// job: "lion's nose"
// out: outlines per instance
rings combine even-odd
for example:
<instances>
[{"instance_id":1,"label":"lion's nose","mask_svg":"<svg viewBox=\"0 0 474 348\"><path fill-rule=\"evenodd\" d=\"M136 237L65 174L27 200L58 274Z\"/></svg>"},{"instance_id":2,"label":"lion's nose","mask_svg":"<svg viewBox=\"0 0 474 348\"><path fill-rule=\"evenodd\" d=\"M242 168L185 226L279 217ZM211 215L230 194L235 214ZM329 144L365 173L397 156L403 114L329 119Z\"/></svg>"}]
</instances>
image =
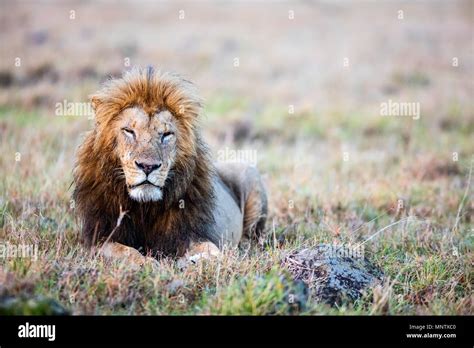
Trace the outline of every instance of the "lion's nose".
<instances>
[{"instance_id":1,"label":"lion's nose","mask_svg":"<svg viewBox=\"0 0 474 348\"><path fill-rule=\"evenodd\" d=\"M153 172L153 171L159 169L162 165L162 161L153 163L147 162L139 162L135 161L136 166L140 169L147 175L148 175Z\"/></svg>"}]
</instances>

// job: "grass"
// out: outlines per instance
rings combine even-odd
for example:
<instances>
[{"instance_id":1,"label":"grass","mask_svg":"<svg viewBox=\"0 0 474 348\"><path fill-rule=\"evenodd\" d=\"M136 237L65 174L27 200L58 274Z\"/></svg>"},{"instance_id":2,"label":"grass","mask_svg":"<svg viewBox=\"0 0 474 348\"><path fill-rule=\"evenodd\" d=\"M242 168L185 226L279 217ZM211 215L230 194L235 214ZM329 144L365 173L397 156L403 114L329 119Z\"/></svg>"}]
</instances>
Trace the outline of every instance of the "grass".
<instances>
[{"instance_id":1,"label":"grass","mask_svg":"<svg viewBox=\"0 0 474 348\"><path fill-rule=\"evenodd\" d=\"M27 113L13 109L2 109L0 113L2 177L0 183L0 239L11 244L37 244L41 253L38 261L19 258L0 258L1 271L15 274L14 285L5 285L8 292L14 294L42 295L57 300L76 314L218 314L222 315L323 314L472 314L472 268L474 239L472 233L472 190L466 190L468 183L470 140L467 134L438 130L440 137L426 136L422 125L408 126L395 119L397 129L409 128L410 144L402 145L402 134L380 131L367 137L365 128L380 126L334 118L321 120L332 137L311 137L305 123L313 122L309 113L292 126L299 139L288 138L281 133L265 139L243 138L243 144L257 149L259 165L270 193L270 214L267 226L267 242L264 248L253 250L249 256L240 251L227 251L223 260L204 262L181 272L172 260L162 260L158 270L147 267L135 272L120 264L105 264L103 259L91 257L78 241L78 229L70 199L71 172L74 149L80 139L79 134L89 127L89 121L78 118L63 119L43 113ZM296 304L289 301L289 295L298 293L281 263L284 252L323 242L357 243L365 240L384 227L401 220L398 224L379 233L365 244L367 255L386 273L387 281L355 303L345 302L334 308L309 301L301 294ZM222 108L245 109L248 105L223 98L212 104L208 113L223 112ZM220 129L211 118L202 124L213 147L224 146L216 135ZM445 144L456 143L460 154L459 162L453 162L438 140ZM252 132L261 132L274 122L263 118L251 125ZM353 143L345 149L350 153L348 162L343 160L342 148L348 132ZM284 123L299 115L285 115L282 111L279 116ZM462 200L458 225L454 224ZM22 155L20 161L14 161L17 151ZM232 119L223 121L232 129ZM404 205L397 208L400 198Z\"/></svg>"}]
</instances>

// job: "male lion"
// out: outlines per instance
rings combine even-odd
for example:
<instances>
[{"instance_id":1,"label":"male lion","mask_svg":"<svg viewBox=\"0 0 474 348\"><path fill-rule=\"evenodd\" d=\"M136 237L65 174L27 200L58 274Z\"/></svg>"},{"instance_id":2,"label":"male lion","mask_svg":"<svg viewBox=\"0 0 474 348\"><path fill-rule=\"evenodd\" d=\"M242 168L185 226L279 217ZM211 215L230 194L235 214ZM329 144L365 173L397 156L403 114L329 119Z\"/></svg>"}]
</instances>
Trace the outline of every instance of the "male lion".
<instances>
[{"instance_id":1,"label":"male lion","mask_svg":"<svg viewBox=\"0 0 474 348\"><path fill-rule=\"evenodd\" d=\"M201 104L192 84L177 75L146 69L135 68L117 79L110 79L91 99L96 121L94 129L89 132L78 150L74 176L76 209L82 224L82 233L85 243L90 246L99 244L104 255L121 258L125 257L133 263L142 265L149 257L171 256L184 258L188 260L218 254L224 245L237 246L242 239L252 240L259 236L265 224L267 209L267 199L258 171L253 167L240 164L224 164L216 167L211 162L208 149L202 138L198 124Z\"/></svg>"}]
</instances>

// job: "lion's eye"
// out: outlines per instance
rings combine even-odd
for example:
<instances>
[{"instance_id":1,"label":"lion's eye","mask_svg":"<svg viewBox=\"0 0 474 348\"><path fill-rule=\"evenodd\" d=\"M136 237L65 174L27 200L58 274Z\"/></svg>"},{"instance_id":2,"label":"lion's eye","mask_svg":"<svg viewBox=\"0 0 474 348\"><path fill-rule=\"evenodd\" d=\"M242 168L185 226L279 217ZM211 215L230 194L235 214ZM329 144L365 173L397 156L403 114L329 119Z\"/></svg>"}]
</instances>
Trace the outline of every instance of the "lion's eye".
<instances>
[{"instance_id":1,"label":"lion's eye","mask_svg":"<svg viewBox=\"0 0 474 348\"><path fill-rule=\"evenodd\" d=\"M122 129L122 130L126 136L133 139L134 137L135 139L135 133L132 129L125 127L123 128Z\"/></svg>"},{"instance_id":2,"label":"lion's eye","mask_svg":"<svg viewBox=\"0 0 474 348\"><path fill-rule=\"evenodd\" d=\"M174 135L174 133L172 132L167 132L163 133L163 134L161 138L161 143L165 144L169 142Z\"/></svg>"}]
</instances>

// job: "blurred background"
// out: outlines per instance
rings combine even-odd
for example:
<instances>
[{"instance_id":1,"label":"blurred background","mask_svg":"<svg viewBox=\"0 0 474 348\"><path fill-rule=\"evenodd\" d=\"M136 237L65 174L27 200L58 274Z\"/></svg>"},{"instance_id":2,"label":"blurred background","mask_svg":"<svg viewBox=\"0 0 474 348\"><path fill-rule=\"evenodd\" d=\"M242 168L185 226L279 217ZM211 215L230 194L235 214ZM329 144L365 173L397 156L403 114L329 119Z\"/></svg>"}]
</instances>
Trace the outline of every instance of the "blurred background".
<instances>
[{"instance_id":1,"label":"blurred background","mask_svg":"<svg viewBox=\"0 0 474 348\"><path fill-rule=\"evenodd\" d=\"M208 100L216 96L240 99L247 103L247 112L261 112L265 105L283 106L294 105L296 111L320 112L340 108L370 108L386 98L410 98L425 103L424 109L427 113L472 96L473 48L472 25L473 10L471 1L393 1L387 2L355 1L249 2L243 1L157 2L147 1L87 1L83 2L23 1L2 1L1 26L2 49L1 54L1 104L6 105L49 108L57 99L70 98L82 99L97 88L97 83L109 75L118 76L127 66L151 64L162 69L176 71L190 78L199 86L204 97ZM459 65L453 70L452 59L457 58ZM15 65L15 58L21 58L21 66Z\"/></svg>"}]
</instances>

